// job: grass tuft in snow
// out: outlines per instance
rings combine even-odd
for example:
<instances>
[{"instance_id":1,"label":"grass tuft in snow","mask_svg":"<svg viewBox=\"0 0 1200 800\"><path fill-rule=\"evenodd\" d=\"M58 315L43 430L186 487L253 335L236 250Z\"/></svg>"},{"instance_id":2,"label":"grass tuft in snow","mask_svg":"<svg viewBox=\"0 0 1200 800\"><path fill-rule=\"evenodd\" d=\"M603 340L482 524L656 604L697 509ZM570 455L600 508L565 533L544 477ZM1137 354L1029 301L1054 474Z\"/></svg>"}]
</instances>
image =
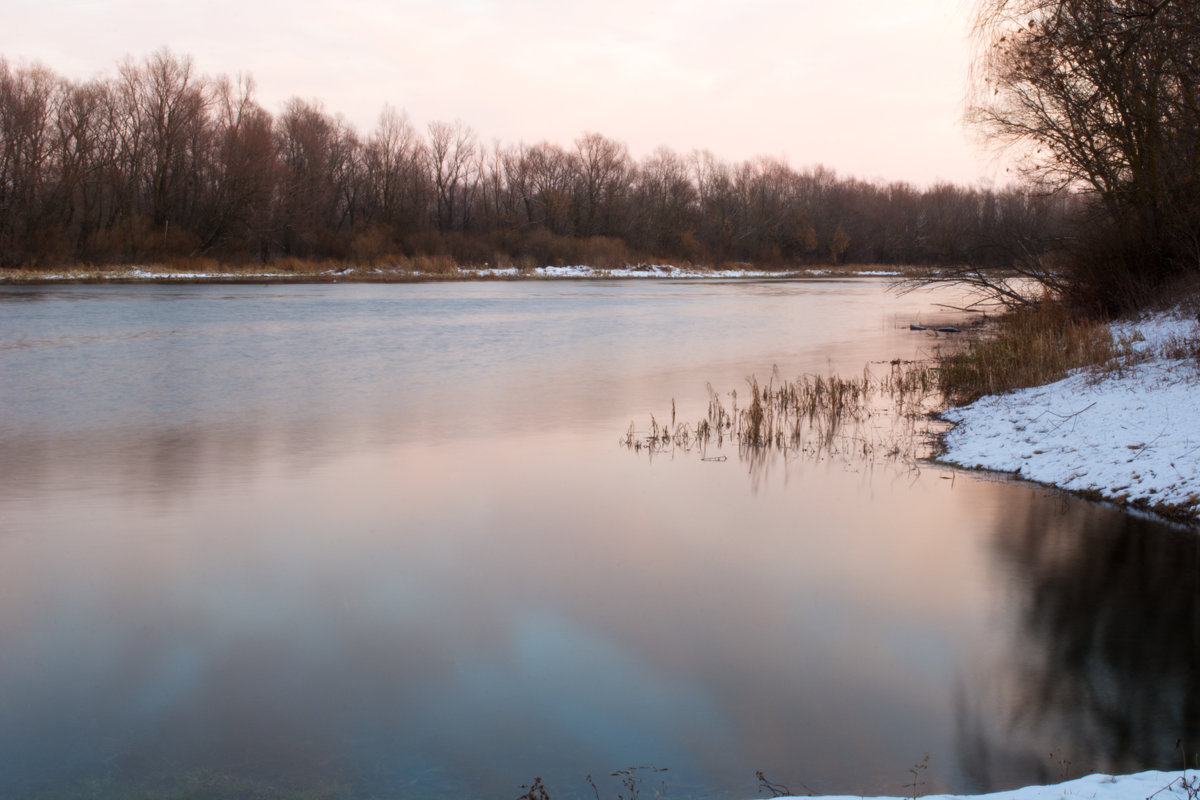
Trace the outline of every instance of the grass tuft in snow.
<instances>
[{"instance_id":1,"label":"grass tuft in snow","mask_svg":"<svg viewBox=\"0 0 1200 800\"><path fill-rule=\"evenodd\" d=\"M1079 318L1058 302L1047 301L1035 308L1022 309L998 318L964 349L939 355L937 366L939 390L952 405L965 405L987 395L1001 395L1020 389L1050 384L1062 379L1075 370L1086 367L1098 378L1107 375L1121 375L1137 364L1156 358L1193 362L1200 366L1200 338L1194 323L1178 310L1158 317L1157 332L1152 341L1147 340L1142 326L1135 322L1107 323L1097 319Z\"/></svg>"}]
</instances>

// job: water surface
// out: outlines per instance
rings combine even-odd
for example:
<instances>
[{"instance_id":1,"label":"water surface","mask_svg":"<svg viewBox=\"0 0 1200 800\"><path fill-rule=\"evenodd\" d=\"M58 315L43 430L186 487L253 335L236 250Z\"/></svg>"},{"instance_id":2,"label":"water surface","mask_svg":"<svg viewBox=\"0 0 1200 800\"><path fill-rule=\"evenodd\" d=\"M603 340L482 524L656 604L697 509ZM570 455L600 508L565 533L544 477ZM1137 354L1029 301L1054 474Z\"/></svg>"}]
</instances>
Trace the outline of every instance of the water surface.
<instances>
[{"instance_id":1,"label":"water surface","mask_svg":"<svg viewBox=\"0 0 1200 800\"><path fill-rule=\"evenodd\" d=\"M858 372L873 362L921 357L937 340L907 325L954 320L952 294L894 296L877 280L772 282L545 282L427 285L6 287L0 290L0 797L71 796L80 786L177 788L185 780L224 780L250 795L265 786L357 796L511 798L540 776L554 797L592 797L589 774L606 797L624 790L612 772L641 764L642 791L665 785L672 797L760 797L756 770L796 791L903 794L911 766L930 754L921 792L991 790L1091 771L1176 767L1175 739L1195 742L1200 721L1200 552L1195 535L1023 485L922 465L796 455L708 463L693 455L648 458L617 446L625 427L676 406L684 419L702 415L708 391L744 390L747 375Z\"/></svg>"}]
</instances>

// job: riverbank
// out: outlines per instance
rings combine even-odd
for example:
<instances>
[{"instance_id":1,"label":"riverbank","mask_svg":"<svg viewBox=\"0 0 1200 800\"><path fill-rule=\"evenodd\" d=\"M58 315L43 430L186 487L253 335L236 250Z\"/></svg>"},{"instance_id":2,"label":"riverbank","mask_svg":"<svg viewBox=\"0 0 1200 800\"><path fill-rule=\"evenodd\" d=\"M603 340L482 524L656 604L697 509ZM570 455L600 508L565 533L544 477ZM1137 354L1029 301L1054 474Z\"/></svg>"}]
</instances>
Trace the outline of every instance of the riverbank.
<instances>
[{"instance_id":1,"label":"riverbank","mask_svg":"<svg viewBox=\"0 0 1200 800\"><path fill-rule=\"evenodd\" d=\"M53 270L0 270L0 284L81 283L130 283L141 282L164 283L251 283L274 282L315 283L340 282L407 283L494 280L708 279L781 279L847 277L896 277L905 273L906 269L863 265L770 270L748 267L709 268L668 265L632 265L622 268L601 269L582 265L527 268L513 267L440 267L433 269L376 266L362 267L339 265L306 265L302 268L238 267L213 264L199 268L174 268L170 266L142 265L100 268L77 267Z\"/></svg>"},{"instance_id":2,"label":"riverbank","mask_svg":"<svg viewBox=\"0 0 1200 800\"><path fill-rule=\"evenodd\" d=\"M971 404L944 412L942 417L956 426L944 438L945 452L939 460L969 468L999 471L1133 509L1147 510L1174 521L1200 524L1200 323L1193 312L1173 311L1111 325L1114 340L1127 352L1115 363L1100 369L1078 369L1059 382L981 398Z\"/></svg>"},{"instance_id":3,"label":"riverbank","mask_svg":"<svg viewBox=\"0 0 1200 800\"><path fill-rule=\"evenodd\" d=\"M1138 800L1180 798L1195 800L1200 792L1200 772L1190 770L1171 772L1151 771L1121 776L1093 775L1052 785L1024 787L1020 789L973 796L951 795L923 795L920 800L1016 800L1069 800L1074 797L1083 800ZM823 798L820 800L863 800L857 796ZM878 798L875 800L902 800L899 798Z\"/></svg>"}]
</instances>

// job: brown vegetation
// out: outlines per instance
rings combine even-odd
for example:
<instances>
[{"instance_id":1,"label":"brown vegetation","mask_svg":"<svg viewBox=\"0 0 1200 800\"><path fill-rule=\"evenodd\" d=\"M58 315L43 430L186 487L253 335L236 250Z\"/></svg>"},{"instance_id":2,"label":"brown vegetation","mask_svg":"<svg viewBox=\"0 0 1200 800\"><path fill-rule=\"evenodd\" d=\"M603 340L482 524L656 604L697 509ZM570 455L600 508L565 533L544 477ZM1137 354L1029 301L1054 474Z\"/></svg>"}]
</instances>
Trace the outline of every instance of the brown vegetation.
<instances>
[{"instance_id":1,"label":"brown vegetation","mask_svg":"<svg viewBox=\"0 0 1200 800\"><path fill-rule=\"evenodd\" d=\"M710 387L706 416L693 423L677 420L673 401L670 422L661 424L651 415L649 430L639 432L632 421L621 442L625 448L654 455L665 451L696 450L705 457L710 443L720 447L728 441L753 460L765 452L797 453L810 457L840 456L871 461L877 457L911 463L931 452L933 441L926 424L941 403L933 364L896 362L881 376L866 369L857 377L803 375L794 380L782 380L777 370L765 385L753 377L747 379L747 389L740 394L735 390L723 396ZM723 455L710 460L725 460Z\"/></svg>"},{"instance_id":2,"label":"brown vegetation","mask_svg":"<svg viewBox=\"0 0 1200 800\"><path fill-rule=\"evenodd\" d=\"M941 393L953 404L965 404L985 395L998 394L1021 388L1049 383L1064 378L1068 371L1081 367L1096 367L1112 363L1120 351L1111 334L1108 325L1098 320L1075 317L1062 303L1046 302L1035 308L1022 308L1000 317L965 349L943 355L938 359L937 377Z\"/></svg>"}]
</instances>

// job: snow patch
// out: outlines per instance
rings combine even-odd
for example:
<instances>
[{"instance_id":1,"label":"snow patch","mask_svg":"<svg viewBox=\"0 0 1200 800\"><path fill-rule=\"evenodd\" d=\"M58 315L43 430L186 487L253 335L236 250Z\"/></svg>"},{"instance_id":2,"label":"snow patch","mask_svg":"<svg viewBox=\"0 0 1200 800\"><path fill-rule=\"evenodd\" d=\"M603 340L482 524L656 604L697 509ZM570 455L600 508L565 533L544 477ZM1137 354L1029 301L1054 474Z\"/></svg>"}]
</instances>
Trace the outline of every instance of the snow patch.
<instances>
[{"instance_id":1,"label":"snow patch","mask_svg":"<svg viewBox=\"0 0 1200 800\"><path fill-rule=\"evenodd\" d=\"M489 268L470 270L461 270L462 274L484 277L513 277L524 275L540 278L610 278L619 279L646 278L755 278L778 277L785 273L743 269L723 270L710 270L678 267L673 265L642 265L608 269L599 269L584 265L568 266L547 266L530 269L527 273L516 268Z\"/></svg>"}]
</instances>

